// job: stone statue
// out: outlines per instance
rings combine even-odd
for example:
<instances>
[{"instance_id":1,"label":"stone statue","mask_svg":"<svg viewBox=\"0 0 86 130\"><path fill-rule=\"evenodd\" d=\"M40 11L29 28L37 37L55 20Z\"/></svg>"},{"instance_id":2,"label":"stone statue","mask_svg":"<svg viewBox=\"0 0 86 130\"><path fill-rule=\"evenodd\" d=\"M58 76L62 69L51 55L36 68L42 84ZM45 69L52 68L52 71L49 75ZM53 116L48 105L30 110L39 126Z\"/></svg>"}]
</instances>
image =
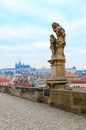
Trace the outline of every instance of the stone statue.
<instances>
[{"instance_id":1,"label":"stone statue","mask_svg":"<svg viewBox=\"0 0 86 130\"><path fill-rule=\"evenodd\" d=\"M59 24L54 22L53 24L52 22L52 28L53 30L56 35L56 38L52 33L50 36L50 48L52 52L52 55L50 60L47 61L50 63L51 67L51 75L50 77L46 82L50 89L50 96L51 102L56 104L55 100L55 96L57 93L59 88L60 89L64 89L67 82L67 79L65 77L65 63L66 61L64 53L64 48L66 44L65 39L65 35L66 37L65 31Z\"/></svg>"},{"instance_id":2,"label":"stone statue","mask_svg":"<svg viewBox=\"0 0 86 130\"><path fill-rule=\"evenodd\" d=\"M52 33L50 36L50 48L52 52L52 58L55 54L56 56L56 39Z\"/></svg>"},{"instance_id":3,"label":"stone statue","mask_svg":"<svg viewBox=\"0 0 86 130\"><path fill-rule=\"evenodd\" d=\"M65 30L57 23L53 23L52 26L53 31L56 33L57 39L53 36L55 35L51 35L50 38L50 44L51 42L53 46L54 45L53 49L52 54L53 55L55 56L56 54L57 58L64 58L64 48L66 44L65 39L66 33L65 35ZM51 46L50 48L52 48Z\"/></svg>"}]
</instances>

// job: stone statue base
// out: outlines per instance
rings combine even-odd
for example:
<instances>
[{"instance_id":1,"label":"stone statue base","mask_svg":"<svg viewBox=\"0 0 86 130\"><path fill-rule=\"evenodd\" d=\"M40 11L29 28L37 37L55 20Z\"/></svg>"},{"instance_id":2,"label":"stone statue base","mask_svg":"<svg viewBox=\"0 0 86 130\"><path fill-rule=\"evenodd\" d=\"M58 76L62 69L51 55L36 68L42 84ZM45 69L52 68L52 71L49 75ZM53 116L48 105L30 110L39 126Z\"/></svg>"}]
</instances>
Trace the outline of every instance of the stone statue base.
<instances>
[{"instance_id":1,"label":"stone statue base","mask_svg":"<svg viewBox=\"0 0 86 130\"><path fill-rule=\"evenodd\" d=\"M53 58L47 62L50 62L51 66L51 76L47 81L47 85L49 85L49 87L55 89L64 88L66 83L67 83L67 81L65 77L65 71L64 73L65 67L65 59L64 58L58 59L60 58Z\"/></svg>"},{"instance_id":2,"label":"stone statue base","mask_svg":"<svg viewBox=\"0 0 86 130\"><path fill-rule=\"evenodd\" d=\"M58 80L47 80L47 85L48 85L50 89L58 89L63 88L64 90L65 86L66 82L67 83L66 79L62 79Z\"/></svg>"}]
</instances>

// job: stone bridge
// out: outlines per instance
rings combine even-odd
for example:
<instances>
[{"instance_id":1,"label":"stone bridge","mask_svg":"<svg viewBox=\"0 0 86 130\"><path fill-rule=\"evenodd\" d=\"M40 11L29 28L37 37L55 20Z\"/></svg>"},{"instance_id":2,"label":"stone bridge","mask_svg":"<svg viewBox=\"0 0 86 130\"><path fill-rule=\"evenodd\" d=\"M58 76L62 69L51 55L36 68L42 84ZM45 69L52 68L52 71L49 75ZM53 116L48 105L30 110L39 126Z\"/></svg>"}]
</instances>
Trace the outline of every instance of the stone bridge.
<instances>
[{"instance_id":1,"label":"stone bridge","mask_svg":"<svg viewBox=\"0 0 86 130\"><path fill-rule=\"evenodd\" d=\"M4 93L0 93L0 130L86 130L86 117L67 112L60 110L57 109L49 106L49 105L32 101L30 101L26 99L21 98L9 95Z\"/></svg>"}]
</instances>

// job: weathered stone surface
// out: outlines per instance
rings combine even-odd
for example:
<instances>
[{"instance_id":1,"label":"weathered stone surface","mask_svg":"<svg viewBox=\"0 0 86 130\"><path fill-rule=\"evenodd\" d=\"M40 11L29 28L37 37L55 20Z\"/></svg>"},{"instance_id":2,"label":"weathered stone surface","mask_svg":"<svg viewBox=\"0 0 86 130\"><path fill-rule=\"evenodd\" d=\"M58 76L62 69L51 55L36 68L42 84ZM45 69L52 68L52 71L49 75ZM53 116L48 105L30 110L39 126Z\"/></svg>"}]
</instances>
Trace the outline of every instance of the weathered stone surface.
<instances>
[{"instance_id":1,"label":"weathered stone surface","mask_svg":"<svg viewBox=\"0 0 86 130\"><path fill-rule=\"evenodd\" d=\"M73 98L74 105L84 107L86 108L86 98Z\"/></svg>"},{"instance_id":2,"label":"weathered stone surface","mask_svg":"<svg viewBox=\"0 0 86 130\"><path fill-rule=\"evenodd\" d=\"M81 112L81 111L80 107L74 106L76 105L71 105L69 111L74 112L72 113L80 114ZM83 113L82 112L82 114L83 114Z\"/></svg>"},{"instance_id":3,"label":"weathered stone surface","mask_svg":"<svg viewBox=\"0 0 86 130\"><path fill-rule=\"evenodd\" d=\"M52 52L52 55L50 60L49 61L51 65L51 76L47 81L48 86L49 84L50 90L50 98L51 102L50 104L58 108L68 111L73 112L79 114L86 114L86 93L78 91L66 90L65 89L65 85L67 82L66 78L65 77L65 61L64 48L66 44L65 39L66 33L65 35L65 30L57 23L53 23L52 26L53 31L56 33L57 38L56 39L52 33L50 36L50 48Z\"/></svg>"},{"instance_id":4,"label":"weathered stone surface","mask_svg":"<svg viewBox=\"0 0 86 130\"><path fill-rule=\"evenodd\" d=\"M43 102L47 104L50 104L51 100L50 97L46 96L43 96Z\"/></svg>"},{"instance_id":5,"label":"weathered stone surface","mask_svg":"<svg viewBox=\"0 0 86 130\"><path fill-rule=\"evenodd\" d=\"M47 62L50 62L51 66L51 76L47 81L48 86L49 84L50 89L52 88L54 89L59 88L57 89L62 88L64 88L66 83L67 83L67 81L65 77L65 61L64 48L66 44L65 39L66 33L65 35L65 30L57 23L53 23L52 26L53 31L56 33L57 38L56 39L52 33L50 36L50 48L52 52L52 54L51 59Z\"/></svg>"},{"instance_id":6,"label":"weathered stone surface","mask_svg":"<svg viewBox=\"0 0 86 130\"><path fill-rule=\"evenodd\" d=\"M86 115L86 106L85 108L81 108L81 113Z\"/></svg>"},{"instance_id":7,"label":"weathered stone surface","mask_svg":"<svg viewBox=\"0 0 86 130\"><path fill-rule=\"evenodd\" d=\"M86 112L85 113L86 110L86 98L82 98L85 97L86 93L86 92L81 92L77 91L77 92L65 90L56 89L52 89L51 92L51 104L57 107L58 108L68 111L79 114L84 114L85 116ZM79 97L81 98L78 98L78 95L81 95L83 95ZM76 97L74 96L77 95Z\"/></svg>"},{"instance_id":8,"label":"weathered stone surface","mask_svg":"<svg viewBox=\"0 0 86 130\"><path fill-rule=\"evenodd\" d=\"M86 93L82 93L82 92L77 93L77 92L78 91L72 93L72 95L73 97L78 98L86 98Z\"/></svg>"},{"instance_id":9,"label":"weathered stone surface","mask_svg":"<svg viewBox=\"0 0 86 130\"><path fill-rule=\"evenodd\" d=\"M41 102L43 102L43 90L39 88L40 89L32 88L19 87L15 88L17 87L13 87L5 86L6 87L0 86L0 88L1 92L6 93L17 96L24 98L26 98L30 100Z\"/></svg>"}]
</instances>

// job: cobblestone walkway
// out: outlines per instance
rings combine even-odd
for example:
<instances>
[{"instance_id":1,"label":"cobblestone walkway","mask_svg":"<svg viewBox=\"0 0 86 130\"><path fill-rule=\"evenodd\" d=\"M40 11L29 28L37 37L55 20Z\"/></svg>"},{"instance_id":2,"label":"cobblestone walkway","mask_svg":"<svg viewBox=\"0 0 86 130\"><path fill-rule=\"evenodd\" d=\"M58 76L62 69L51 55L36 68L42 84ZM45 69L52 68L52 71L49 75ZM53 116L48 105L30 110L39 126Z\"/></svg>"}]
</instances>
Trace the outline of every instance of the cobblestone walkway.
<instances>
[{"instance_id":1,"label":"cobblestone walkway","mask_svg":"<svg viewBox=\"0 0 86 130\"><path fill-rule=\"evenodd\" d=\"M81 116L74 114L59 110L55 108L53 108L48 105L40 103L34 102L28 100L13 96L1 93L0 94L0 130L86 130L86 117Z\"/></svg>"}]
</instances>

